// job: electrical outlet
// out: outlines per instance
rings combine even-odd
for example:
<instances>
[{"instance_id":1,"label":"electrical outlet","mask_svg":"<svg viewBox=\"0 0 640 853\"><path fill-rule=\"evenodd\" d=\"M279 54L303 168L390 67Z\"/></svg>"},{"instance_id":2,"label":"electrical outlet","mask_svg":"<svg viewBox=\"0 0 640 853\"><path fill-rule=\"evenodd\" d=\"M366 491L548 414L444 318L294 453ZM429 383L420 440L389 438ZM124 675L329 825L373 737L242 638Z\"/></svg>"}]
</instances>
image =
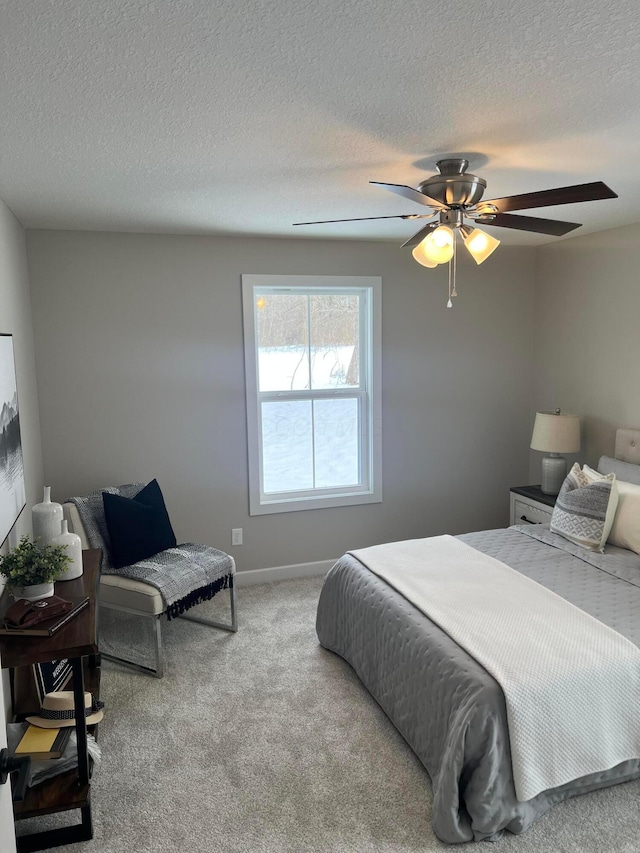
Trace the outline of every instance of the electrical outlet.
<instances>
[{"instance_id":1,"label":"electrical outlet","mask_svg":"<svg viewBox=\"0 0 640 853\"><path fill-rule=\"evenodd\" d=\"M234 546L238 546L243 544L243 528L233 528L232 533L231 544Z\"/></svg>"}]
</instances>

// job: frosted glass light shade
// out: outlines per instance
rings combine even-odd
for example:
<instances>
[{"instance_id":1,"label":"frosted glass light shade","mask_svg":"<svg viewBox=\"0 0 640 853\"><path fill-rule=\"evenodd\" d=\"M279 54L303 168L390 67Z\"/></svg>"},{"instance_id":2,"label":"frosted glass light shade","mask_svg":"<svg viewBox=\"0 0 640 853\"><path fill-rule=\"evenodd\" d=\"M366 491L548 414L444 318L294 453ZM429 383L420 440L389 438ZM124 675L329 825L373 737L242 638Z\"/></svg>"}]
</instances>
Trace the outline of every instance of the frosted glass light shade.
<instances>
[{"instance_id":1,"label":"frosted glass light shade","mask_svg":"<svg viewBox=\"0 0 640 853\"><path fill-rule=\"evenodd\" d=\"M438 264L447 263L453 256L454 233L448 226L440 226L426 236L422 244L424 255L430 260Z\"/></svg>"},{"instance_id":2,"label":"frosted glass light shade","mask_svg":"<svg viewBox=\"0 0 640 853\"><path fill-rule=\"evenodd\" d=\"M530 447L535 450L551 453L573 453L580 451L580 420L577 414L562 412L541 411L536 413L536 417Z\"/></svg>"},{"instance_id":3,"label":"frosted glass light shade","mask_svg":"<svg viewBox=\"0 0 640 853\"><path fill-rule=\"evenodd\" d=\"M412 255L415 260L420 264L426 267L431 268L435 268L438 264L427 257L424 252L424 244L425 240L424 240L412 250Z\"/></svg>"},{"instance_id":4,"label":"frosted glass light shade","mask_svg":"<svg viewBox=\"0 0 640 853\"><path fill-rule=\"evenodd\" d=\"M478 265L488 258L493 252L500 245L500 241L479 229L475 228L464 240L465 246Z\"/></svg>"}]
</instances>

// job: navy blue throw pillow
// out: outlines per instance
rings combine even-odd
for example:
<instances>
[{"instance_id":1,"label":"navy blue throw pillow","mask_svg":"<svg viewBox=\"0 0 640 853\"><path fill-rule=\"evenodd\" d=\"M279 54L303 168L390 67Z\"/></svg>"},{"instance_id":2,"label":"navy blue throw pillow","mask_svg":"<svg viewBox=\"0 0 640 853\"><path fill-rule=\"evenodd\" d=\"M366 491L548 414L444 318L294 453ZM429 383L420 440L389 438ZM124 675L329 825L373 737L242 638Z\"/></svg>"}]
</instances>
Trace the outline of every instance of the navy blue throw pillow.
<instances>
[{"instance_id":1,"label":"navy blue throw pillow","mask_svg":"<svg viewBox=\"0 0 640 853\"><path fill-rule=\"evenodd\" d=\"M107 529L109 534L111 562L115 568L131 565L177 545L176 538L171 525L160 487L155 478L131 499L103 491L103 502Z\"/></svg>"}]
</instances>

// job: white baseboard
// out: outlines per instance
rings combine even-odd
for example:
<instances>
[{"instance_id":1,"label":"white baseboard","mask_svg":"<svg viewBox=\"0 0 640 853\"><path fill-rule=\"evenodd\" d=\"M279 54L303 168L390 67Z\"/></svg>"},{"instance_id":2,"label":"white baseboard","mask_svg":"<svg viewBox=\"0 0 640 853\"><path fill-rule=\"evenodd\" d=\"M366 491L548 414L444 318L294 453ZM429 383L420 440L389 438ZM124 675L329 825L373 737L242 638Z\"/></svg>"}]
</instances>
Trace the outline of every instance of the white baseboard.
<instances>
[{"instance_id":1,"label":"white baseboard","mask_svg":"<svg viewBox=\"0 0 640 853\"><path fill-rule=\"evenodd\" d=\"M235 580L238 587L256 584L273 582L287 579L300 578L326 574L336 561L334 559L314 562L267 568L254 570L238 571L235 576Z\"/></svg>"}]
</instances>

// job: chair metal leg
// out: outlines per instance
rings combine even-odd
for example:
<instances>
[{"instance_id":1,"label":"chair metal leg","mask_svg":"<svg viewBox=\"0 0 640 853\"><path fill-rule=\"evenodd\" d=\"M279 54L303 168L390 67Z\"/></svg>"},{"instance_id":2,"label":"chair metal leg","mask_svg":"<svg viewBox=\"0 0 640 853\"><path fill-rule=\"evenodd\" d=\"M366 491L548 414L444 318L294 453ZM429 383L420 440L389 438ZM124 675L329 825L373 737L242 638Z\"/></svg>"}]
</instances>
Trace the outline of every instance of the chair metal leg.
<instances>
[{"instance_id":1,"label":"chair metal leg","mask_svg":"<svg viewBox=\"0 0 640 853\"><path fill-rule=\"evenodd\" d=\"M120 606L116 607L112 605L100 602L102 606L122 612L148 619L155 619L155 669L136 662L101 650L101 656L105 659L110 660L146 674L150 674L158 678L162 678L164 674L164 655L163 651L161 625L160 620L165 614L151 615ZM224 623L197 616L182 614L180 618L230 632L237 633L237 614L236 591L235 586L229 586L230 600L231 623Z\"/></svg>"},{"instance_id":2,"label":"chair metal leg","mask_svg":"<svg viewBox=\"0 0 640 853\"><path fill-rule=\"evenodd\" d=\"M190 621L195 622L234 633L237 632L236 592L235 585L230 587L229 586L230 598L231 623L222 623L202 617L192 615L182 614L178 617Z\"/></svg>"},{"instance_id":3,"label":"chair metal leg","mask_svg":"<svg viewBox=\"0 0 640 853\"><path fill-rule=\"evenodd\" d=\"M237 621L236 598L236 592L235 581L233 585L230 589L230 605L231 617L232 631L237 633Z\"/></svg>"},{"instance_id":4,"label":"chair metal leg","mask_svg":"<svg viewBox=\"0 0 640 853\"><path fill-rule=\"evenodd\" d=\"M157 678L162 678L164 674L164 657L162 643L162 637L160 616L157 616L155 620L155 648L156 670L154 674Z\"/></svg>"},{"instance_id":5,"label":"chair metal leg","mask_svg":"<svg viewBox=\"0 0 640 853\"><path fill-rule=\"evenodd\" d=\"M112 607L106 604L101 605L123 612L127 612L147 619L151 618L155 620L154 633L154 637L155 669L131 660L107 652L101 651L101 656L105 659L113 661L146 674L150 674L157 678L162 678L164 674L164 656L162 644L162 636L160 620L163 614L152 616L121 607Z\"/></svg>"}]
</instances>

